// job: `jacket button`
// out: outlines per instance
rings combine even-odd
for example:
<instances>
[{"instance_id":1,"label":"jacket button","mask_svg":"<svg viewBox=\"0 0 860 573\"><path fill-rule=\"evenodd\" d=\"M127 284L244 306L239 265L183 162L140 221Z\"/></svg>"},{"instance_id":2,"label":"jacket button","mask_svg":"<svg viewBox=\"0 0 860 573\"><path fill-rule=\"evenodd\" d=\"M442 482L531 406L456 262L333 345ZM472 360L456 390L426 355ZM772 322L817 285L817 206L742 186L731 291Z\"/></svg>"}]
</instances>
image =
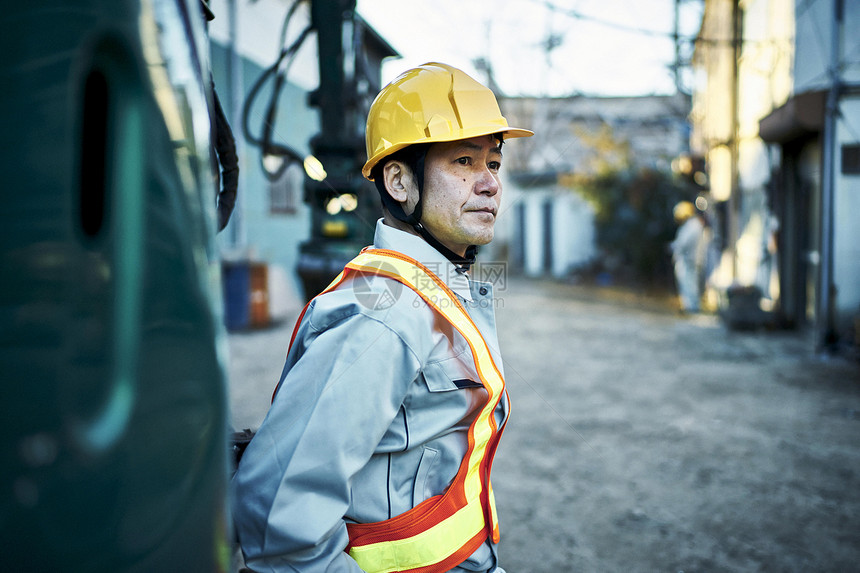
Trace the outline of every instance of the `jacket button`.
<instances>
[{"instance_id":1,"label":"jacket button","mask_svg":"<svg viewBox=\"0 0 860 573\"><path fill-rule=\"evenodd\" d=\"M484 296L485 295L489 292L488 291L487 287L483 287L482 285L479 290L480 295Z\"/></svg>"}]
</instances>

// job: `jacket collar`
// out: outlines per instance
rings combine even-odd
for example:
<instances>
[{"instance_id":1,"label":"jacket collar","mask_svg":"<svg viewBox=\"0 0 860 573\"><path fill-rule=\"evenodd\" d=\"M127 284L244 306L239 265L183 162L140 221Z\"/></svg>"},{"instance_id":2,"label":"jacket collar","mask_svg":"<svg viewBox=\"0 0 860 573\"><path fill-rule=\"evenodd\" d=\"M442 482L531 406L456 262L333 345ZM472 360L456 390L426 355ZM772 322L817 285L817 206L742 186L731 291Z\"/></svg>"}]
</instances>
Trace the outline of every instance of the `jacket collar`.
<instances>
[{"instance_id":1,"label":"jacket collar","mask_svg":"<svg viewBox=\"0 0 860 573\"><path fill-rule=\"evenodd\" d=\"M384 224L382 219L378 219L374 239L374 247L396 251L408 256L418 261L439 277L452 291L465 300L472 301L468 275L457 271L455 265L420 237Z\"/></svg>"}]
</instances>

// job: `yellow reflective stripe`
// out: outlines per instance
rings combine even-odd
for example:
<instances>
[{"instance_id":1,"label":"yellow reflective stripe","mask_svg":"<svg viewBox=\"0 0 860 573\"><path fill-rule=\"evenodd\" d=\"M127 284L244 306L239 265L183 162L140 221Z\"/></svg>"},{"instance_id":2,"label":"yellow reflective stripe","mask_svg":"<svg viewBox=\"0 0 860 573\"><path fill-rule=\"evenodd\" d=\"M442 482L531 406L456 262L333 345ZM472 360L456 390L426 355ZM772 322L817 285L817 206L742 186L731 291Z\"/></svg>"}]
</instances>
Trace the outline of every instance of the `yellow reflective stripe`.
<instances>
[{"instance_id":1,"label":"yellow reflective stripe","mask_svg":"<svg viewBox=\"0 0 860 573\"><path fill-rule=\"evenodd\" d=\"M498 525L497 512L495 502L495 498L493 490L491 484L488 484L489 490L489 503L491 515L491 522L493 529L492 535L494 543L498 543Z\"/></svg>"},{"instance_id":2,"label":"yellow reflective stripe","mask_svg":"<svg viewBox=\"0 0 860 573\"><path fill-rule=\"evenodd\" d=\"M324 290L319 293L321 294L326 293L334 288L339 285L339 283L343 280L345 272L341 271L335 278Z\"/></svg>"},{"instance_id":3,"label":"yellow reflective stripe","mask_svg":"<svg viewBox=\"0 0 860 573\"><path fill-rule=\"evenodd\" d=\"M477 498L437 525L423 532L402 540L383 542L351 548L349 554L363 570L378 573L390 573L423 567L439 562L453 554L468 540L480 533L484 526L484 517L480 502Z\"/></svg>"}]
</instances>

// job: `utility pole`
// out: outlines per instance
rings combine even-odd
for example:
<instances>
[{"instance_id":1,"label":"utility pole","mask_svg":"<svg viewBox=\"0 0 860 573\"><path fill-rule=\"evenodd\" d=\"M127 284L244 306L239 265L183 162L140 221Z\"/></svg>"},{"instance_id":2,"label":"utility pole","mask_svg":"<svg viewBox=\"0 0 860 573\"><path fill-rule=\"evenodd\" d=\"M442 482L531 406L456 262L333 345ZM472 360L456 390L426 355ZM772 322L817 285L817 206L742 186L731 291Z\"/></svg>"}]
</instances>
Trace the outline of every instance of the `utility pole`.
<instances>
[{"instance_id":1,"label":"utility pole","mask_svg":"<svg viewBox=\"0 0 860 573\"><path fill-rule=\"evenodd\" d=\"M358 93L359 80L367 80L367 70L360 65L364 61L366 47L355 11L356 0L311 0L311 24L317 33L320 86L309 95L309 104L320 111L320 132L310 140L311 153L323 164L326 175L322 181L305 178L304 200L310 206L311 216L310 239L301 245L297 271L303 284L305 298L309 299L322 291L353 257L364 247L372 243L376 220L379 216L379 201L375 186L362 177L361 168L365 160L364 123L365 96ZM376 48L379 59L397 54L379 39Z\"/></svg>"},{"instance_id":2,"label":"utility pole","mask_svg":"<svg viewBox=\"0 0 860 573\"><path fill-rule=\"evenodd\" d=\"M841 87L840 64L840 56L842 40L844 0L833 0L833 9L831 23L831 48L829 68L830 84L826 103L823 136L822 166L821 217L821 261L818 286L818 307L816 311L817 348L821 350L833 346L838 339L835 326L836 288L833 279L833 251L835 167L836 128L839 111L839 103Z\"/></svg>"},{"instance_id":3,"label":"utility pole","mask_svg":"<svg viewBox=\"0 0 860 573\"><path fill-rule=\"evenodd\" d=\"M732 79L730 133L730 150L731 188L728 205L727 243L732 263L732 280L736 280L738 274L737 245L739 234L742 199L740 187L739 166L739 138L740 134L739 125L740 87L740 60L743 43L743 12L740 6L740 0L734 0L732 7Z\"/></svg>"}]
</instances>

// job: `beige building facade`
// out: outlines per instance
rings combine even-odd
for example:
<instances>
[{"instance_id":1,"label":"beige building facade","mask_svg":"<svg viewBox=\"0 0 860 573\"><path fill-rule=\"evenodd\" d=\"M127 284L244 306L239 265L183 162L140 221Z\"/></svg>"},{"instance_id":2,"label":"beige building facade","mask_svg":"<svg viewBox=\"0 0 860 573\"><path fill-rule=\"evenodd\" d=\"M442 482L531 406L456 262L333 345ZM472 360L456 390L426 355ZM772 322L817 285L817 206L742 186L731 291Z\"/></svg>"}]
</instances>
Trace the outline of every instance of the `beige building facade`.
<instances>
[{"instance_id":1,"label":"beige building facade","mask_svg":"<svg viewBox=\"0 0 860 573\"><path fill-rule=\"evenodd\" d=\"M813 327L820 348L853 341L856 337L854 324L860 312L860 229L854 222L860 203L860 169L855 165L860 133L860 101L856 87L860 81L860 48L855 34L848 33L860 24L860 4L842 0L706 0L702 28L697 40L694 63L696 81L693 97L691 151L706 160L711 207L721 236L722 259L710 282L721 294L737 287L754 287L761 293L760 307L781 324Z\"/></svg>"}]
</instances>

